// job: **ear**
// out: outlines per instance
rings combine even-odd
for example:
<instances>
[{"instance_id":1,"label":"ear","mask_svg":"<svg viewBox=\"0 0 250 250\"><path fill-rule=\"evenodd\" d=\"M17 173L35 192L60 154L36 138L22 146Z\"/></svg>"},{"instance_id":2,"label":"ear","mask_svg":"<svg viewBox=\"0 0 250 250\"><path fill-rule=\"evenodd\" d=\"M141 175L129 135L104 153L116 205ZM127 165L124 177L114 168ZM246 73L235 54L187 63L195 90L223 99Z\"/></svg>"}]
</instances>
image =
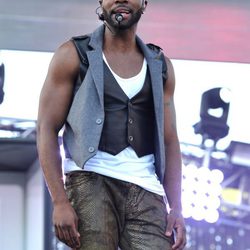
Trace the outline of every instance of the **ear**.
<instances>
[{"instance_id":1,"label":"ear","mask_svg":"<svg viewBox=\"0 0 250 250\"><path fill-rule=\"evenodd\" d=\"M146 9L148 2L147 0L144 0L142 4L142 11L144 12Z\"/></svg>"}]
</instances>

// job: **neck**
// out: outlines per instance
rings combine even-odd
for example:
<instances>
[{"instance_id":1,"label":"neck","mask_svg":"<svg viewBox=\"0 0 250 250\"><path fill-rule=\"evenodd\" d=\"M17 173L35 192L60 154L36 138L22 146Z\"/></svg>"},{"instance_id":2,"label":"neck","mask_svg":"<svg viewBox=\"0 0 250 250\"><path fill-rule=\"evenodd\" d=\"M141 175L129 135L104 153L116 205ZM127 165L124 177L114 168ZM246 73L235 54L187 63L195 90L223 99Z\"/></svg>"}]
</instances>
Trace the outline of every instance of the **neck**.
<instances>
[{"instance_id":1,"label":"neck","mask_svg":"<svg viewBox=\"0 0 250 250\"><path fill-rule=\"evenodd\" d=\"M133 28L126 30L113 29L108 26L108 24L105 24L104 43L104 50L114 50L122 52L128 51L136 48L136 26L133 27Z\"/></svg>"}]
</instances>

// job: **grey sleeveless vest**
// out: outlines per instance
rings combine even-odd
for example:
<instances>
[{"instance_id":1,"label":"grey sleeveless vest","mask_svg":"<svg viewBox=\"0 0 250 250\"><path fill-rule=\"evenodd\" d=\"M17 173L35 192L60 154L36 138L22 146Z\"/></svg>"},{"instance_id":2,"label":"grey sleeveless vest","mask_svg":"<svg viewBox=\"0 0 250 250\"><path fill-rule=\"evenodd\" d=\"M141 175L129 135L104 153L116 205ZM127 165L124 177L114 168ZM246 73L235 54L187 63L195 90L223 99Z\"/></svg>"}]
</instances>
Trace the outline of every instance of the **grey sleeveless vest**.
<instances>
[{"instance_id":1,"label":"grey sleeveless vest","mask_svg":"<svg viewBox=\"0 0 250 250\"><path fill-rule=\"evenodd\" d=\"M78 90L75 94L64 127L63 142L67 157L72 158L78 166L84 168L86 161L95 155L98 149L103 128L103 122L105 117L104 113L104 72L102 56L103 41L103 37L105 26L102 25L90 35L90 40L88 46L91 50L86 52L89 66L83 81L80 85ZM137 35L136 41L139 47L147 61L150 76L154 105L155 115L154 138L154 145L155 167L156 173L162 183L163 182L165 170L165 157L164 134L164 99L162 74L163 66L161 59L159 57L159 52L149 49Z\"/></svg>"}]
</instances>

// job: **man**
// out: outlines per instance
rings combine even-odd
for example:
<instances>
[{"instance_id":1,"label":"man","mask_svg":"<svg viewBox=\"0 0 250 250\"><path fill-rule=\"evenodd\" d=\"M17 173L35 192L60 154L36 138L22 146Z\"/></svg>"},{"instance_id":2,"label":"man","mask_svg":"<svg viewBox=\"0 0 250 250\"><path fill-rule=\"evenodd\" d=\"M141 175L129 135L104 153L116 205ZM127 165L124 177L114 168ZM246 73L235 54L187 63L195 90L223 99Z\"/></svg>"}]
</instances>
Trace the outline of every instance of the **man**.
<instances>
[{"instance_id":1,"label":"man","mask_svg":"<svg viewBox=\"0 0 250 250\"><path fill-rule=\"evenodd\" d=\"M100 4L99 18L104 21L104 25L91 34L87 52L88 68L83 82L79 81L84 62L80 59L81 55L75 39L67 42L58 49L53 58L41 93L38 118L37 137L40 162L50 191L54 208L53 220L57 237L73 249L112 250L119 247L123 250L140 249L144 250L183 249L186 243L184 222L181 212L181 161L179 145L176 129L173 96L175 84L173 68L169 59L165 58L168 70L163 82L162 62L159 56L159 50L150 48L143 43L136 35L137 24L147 5L147 1L137 0L102 0ZM66 153L64 172L66 176L65 190L61 167L62 163L58 141L58 133L64 125L64 146ZM165 193L171 210L167 213L164 198ZM173 239L175 234L175 244Z\"/></svg>"}]
</instances>

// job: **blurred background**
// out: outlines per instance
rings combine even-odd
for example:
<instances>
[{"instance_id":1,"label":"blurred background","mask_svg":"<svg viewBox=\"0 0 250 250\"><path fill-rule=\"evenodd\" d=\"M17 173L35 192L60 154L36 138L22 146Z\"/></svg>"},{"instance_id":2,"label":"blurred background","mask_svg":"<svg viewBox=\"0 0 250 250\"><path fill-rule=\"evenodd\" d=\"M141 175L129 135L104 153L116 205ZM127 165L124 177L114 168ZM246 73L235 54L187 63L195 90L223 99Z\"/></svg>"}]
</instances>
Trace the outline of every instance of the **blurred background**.
<instances>
[{"instance_id":1,"label":"blurred background","mask_svg":"<svg viewBox=\"0 0 250 250\"><path fill-rule=\"evenodd\" d=\"M250 100L249 96L250 72L250 0L155 0L150 2L138 28L138 34L147 42L158 44L172 61L175 69L176 79L175 103L177 114L177 122L183 160L183 213L186 220L188 240L186 250L250 250L250 121L249 116ZM35 126L36 122L39 95L53 53L58 46L73 36L89 33L101 24L95 13L99 1L87 0L42 0L0 0L0 218L0 250L45 250L68 249L55 239L51 222L51 201L37 159Z\"/></svg>"}]
</instances>

